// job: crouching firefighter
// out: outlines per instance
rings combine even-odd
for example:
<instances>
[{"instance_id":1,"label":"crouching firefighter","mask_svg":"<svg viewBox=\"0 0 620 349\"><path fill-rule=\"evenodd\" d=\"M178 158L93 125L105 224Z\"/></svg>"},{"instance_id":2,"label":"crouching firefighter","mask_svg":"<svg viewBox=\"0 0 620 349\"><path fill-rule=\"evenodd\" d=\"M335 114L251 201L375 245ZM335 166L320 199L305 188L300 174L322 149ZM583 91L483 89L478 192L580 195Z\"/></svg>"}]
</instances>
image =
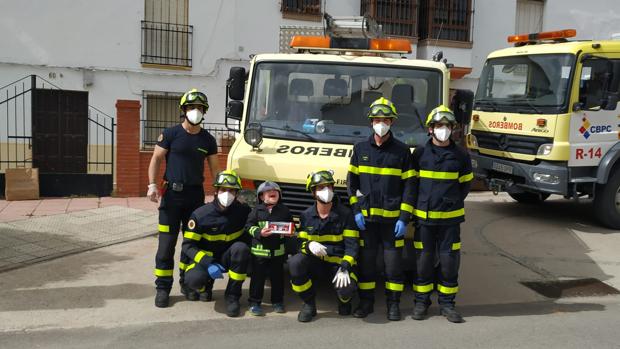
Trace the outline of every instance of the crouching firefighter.
<instances>
[{"instance_id":1,"label":"crouching firefighter","mask_svg":"<svg viewBox=\"0 0 620 349\"><path fill-rule=\"evenodd\" d=\"M416 148L412 156L412 163L419 179L416 186L416 201L414 213L417 219L417 223L414 239L417 264L417 276L414 282L415 304L413 318L421 321L426 318L428 308L431 303L430 298L432 291L436 287L441 312L449 321L457 323L463 322L463 318L455 309L455 297L458 290L458 272L460 261L460 225L464 220L464 200L468 194L473 177L470 158L467 152L455 144L450 138L451 133L457 123L454 114L446 106L439 106L431 111L427 119L426 124L432 137L425 146Z\"/></svg>"},{"instance_id":2,"label":"crouching firefighter","mask_svg":"<svg viewBox=\"0 0 620 349\"><path fill-rule=\"evenodd\" d=\"M191 260L185 270L185 282L187 286L198 292L200 301L210 301L212 297L213 280L223 278L222 274L227 272L229 278L225 292L226 312L229 317L237 317L240 313L240 306L239 301L250 258L249 240L244 228L250 209L247 205L243 204L236 200L236 196L241 187L241 181L234 171L221 171L217 176L213 185L216 190L216 196L214 200L195 210L190 217L188 228L184 233L182 252Z\"/></svg>"},{"instance_id":3,"label":"crouching firefighter","mask_svg":"<svg viewBox=\"0 0 620 349\"><path fill-rule=\"evenodd\" d=\"M357 277L354 272L359 245L359 234L351 210L339 202L334 196L334 180L332 171L322 170L309 174L307 179L306 190L311 191L315 201L314 205L302 212L300 216L299 245L299 252L288 260L292 288L300 296L303 301L302 309L298 315L298 322L309 322L317 313L315 299L315 290L312 279L322 275L328 275L331 279L338 297L338 313L343 316L352 314L351 300L357 288Z\"/></svg>"}]
</instances>

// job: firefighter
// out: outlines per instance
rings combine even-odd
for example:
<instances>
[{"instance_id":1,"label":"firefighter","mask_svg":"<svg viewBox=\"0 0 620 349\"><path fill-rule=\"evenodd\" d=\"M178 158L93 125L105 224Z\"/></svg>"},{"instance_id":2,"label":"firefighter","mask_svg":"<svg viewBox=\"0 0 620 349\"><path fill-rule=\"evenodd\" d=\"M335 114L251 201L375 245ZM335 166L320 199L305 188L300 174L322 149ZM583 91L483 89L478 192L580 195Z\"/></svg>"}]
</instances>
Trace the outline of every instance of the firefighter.
<instances>
[{"instance_id":1,"label":"firefighter","mask_svg":"<svg viewBox=\"0 0 620 349\"><path fill-rule=\"evenodd\" d=\"M206 296L200 300L211 301L213 281L219 278L223 278L222 273L227 272L229 278L225 292L226 312L229 317L237 317L240 313L240 306L241 288L245 278L250 259L249 236L245 233L245 223L250 212L250 207L238 201L236 197L241 188L241 181L234 171L228 170L219 173L216 177L213 185L216 190L216 196L214 200L195 210L192 214L188 223L188 228L184 233L182 252L189 258L190 263L185 270L185 281L188 287Z\"/></svg>"},{"instance_id":2,"label":"firefighter","mask_svg":"<svg viewBox=\"0 0 620 349\"><path fill-rule=\"evenodd\" d=\"M161 308L169 306L169 295L173 282L174 255L178 234L181 227L186 230L189 217L194 210L204 204L204 191L203 186L204 160L207 159L211 173L214 177L219 171L216 139L200 126L204 116L209 107L206 95L193 88L182 96L179 107L182 113L182 123L166 129L160 134L151 159L148 171L149 182L147 195L151 201L157 202L160 197L160 190L156 182L161 163L165 158L166 166L159 209L158 240L158 247L155 259L156 292L155 306ZM184 286L184 270L186 266L186 257L181 256L180 269L180 278L181 292L190 300L197 300L199 296Z\"/></svg>"},{"instance_id":3,"label":"firefighter","mask_svg":"<svg viewBox=\"0 0 620 349\"><path fill-rule=\"evenodd\" d=\"M246 224L246 230L252 238L251 252L252 256L252 274L250 284L250 314L263 317L264 313L261 305L266 277L269 277L271 286L271 303L275 313L285 313L285 308L283 303L284 287L284 273L283 266L286 259L285 248L285 236L281 234L274 234L266 222L287 222L292 224L293 218L288 207L281 203L281 190L277 182L265 181L258 186L257 193L258 205L251 211ZM293 227L289 233L295 232Z\"/></svg>"},{"instance_id":4,"label":"firefighter","mask_svg":"<svg viewBox=\"0 0 620 349\"><path fill-rule=\"evenodd\" d=\"M357 288L357 277L354 272L359 246L359 232L356 227L351 210L339 202L334 195L334 180L332 171L320 170L309 175L306 184L306 190L310 191L315 199L315 203L300 214L299 247L299 252L290 258L288 262L292 288L303 300L302 308L298 315L298 322L309 322L317 314L315 299L315 289L312 278L327 274L331 279L338 298L338 313L342 316L350 315L352 310L351 305L351 299L354 295Z\"/></svg>"},{"instance_id":5,"label":"firefighter","mask_svg":"<svg viewBox=\"0 0 620 349\"><path fill-rule=\"evenodd\" d=\"M379 247L383 245L383 256L385 267L385 288L387 307L387 318L393 322L401 319L399 304L404 285L404 276L402 268L402 251L404 244L404 235L413 211L413 188L414 174L410 167L411 153L408 146L396 139L390 130L397 117L397 112L392 102L382 97L371 103L368 117L374 132L367 140L354 145L347 178L349 199L354 212L355 221L361 233L359 294L360 302L353 315L361 319L374 311L374 292L376 281L376 259Z\"/></svg>"},{"instance_id":6,"label":"firefighter","mask_svg":"<svg viewBox=\"0 0 620 349\"><path fill-rule=\"evenodd\" d=\"M460 225L464 220L464 200L468 194L473 176L469 154L449 138L457 123L454 114L447 107L442 105L432 110L428 116L426 124L432 137L425 146L416 148L412 156L413 167L419 177L415 193L416 201L414 213L417 223L414 238L414 247L416 251L417 275L413 287L415 295L413 318L420 321L426 318L428 308L431 303L430 298L431 293L436 286L441 313L450 321L457 323L463 322L463 318L455 309L455 297L458 290L458 272L460 260Z\"/></svg>"}]
</instances>

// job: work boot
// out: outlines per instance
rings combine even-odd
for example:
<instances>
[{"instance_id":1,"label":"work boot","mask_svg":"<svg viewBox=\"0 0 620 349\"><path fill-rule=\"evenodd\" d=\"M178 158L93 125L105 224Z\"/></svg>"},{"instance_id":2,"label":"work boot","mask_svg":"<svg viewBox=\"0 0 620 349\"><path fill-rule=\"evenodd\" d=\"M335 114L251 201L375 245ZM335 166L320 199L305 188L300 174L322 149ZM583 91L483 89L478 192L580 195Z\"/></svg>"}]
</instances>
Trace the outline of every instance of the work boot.
<instances>
[{"instance_id":1,"label":"work boot","mask_svg":"<svg viewBox=\"0 0 620 349\"><path fill-rule=\"evenodd\" d=\"M260 304L254 303L255 304L251 304L249 308L250 312L251 315L256 316L264 316L265 314Z\"/></svg>"},{"instance_id":2,"label":"work boot","mask_svg":"<svg viewBox=\"0 0 620 349\"><path fill-rule=\"evenodd\" d=\"M357 318L364 318L368 316L370 314L374 312L374 302L370 300L366 299L361 299L359 304L357 308L353 311L353 316Z\"/></svg>"},{"instance_id":3,"label":"work boot","mask_svg":"<svg viewBox=\"0 0 620 349\"><path fill-rule=\"evenodd\" d=\"M192 301L196 301L199 299L199 295L198 292L192 289L185 285L181 285L181 292L185 297L187 300Z\"/></svg>"},{"instance_id":4,"label":"work boot","mask_svg":"<svg viewBox=\"0 0 620 349\"><path fill-rule=\"evenodd\" d=\"M389 302L387 305L387 319L391 321L400 321L401 319L401 314L399 306L399 303L395 302Z\"/></svg>"},{"instance_id":5,"label":"work boot","mask_svg":"<svg viewBox=\"0 0 620 349\"><path fill-rule=\"evenodd\" d=\"M286 311L285 307L283 303L275 303L272 305L274 312L279 313L286 313Z\"/></svg>"},{"instance_id":6,"label":"work boot","mask_svg":"<svg viewBox=\"0 0 620 349\"><path fill-rule=\"evenodd\" d=\"M301 322L310 322L317 314L316 306L314 301L310 301L312 302L304 302L300 311L298 315L298 321Z\"/></svg>"},{"instance_id":7,"label":"work boot","mask_svg":"<svg viewBox=\"0 0 620 349\"><path fill-rule=\"evenodd\" d=\"M199 293L199 300L203 302L208 302L212 301L212 291L210 290L206 290L208 291L200 292Z\"/></svg>"},{"instance_id":8,"label":"work boot","mask_svg":"<svg viewBox=\"0 0 620 349\"><path fill-rule=\"evenodd\" d=\"M240 305L238 299L231 297L227 297L226 300L226 313L228 317L236 317L240 315Z\"/></svg>"},{"instance_id":9,"label":"work boot","mask_svg":"<svg viewBox=\"0 0 620 349\"><path fill-rule=\"evenodd\" d=\"M417 302L414 307L412 317L415 320L425 320L428 313L428 305L425 304L421 302Z\"/></svg>"},{"instance_id":10,"label":"work boot","mask_svg":"<svg viewBox=\"0 0 620 349\"><path fill-rule=\"evenodd\" d=\"M449 321L453 323L461 323L465 322L463 318L460 313L457 312L453 306L448 306L450 307L442 307L440 311L441 315L444 315L448 320Z\"/></svg>"},{"instance_id":11,"label":"work boot","mask_svg":"<svg viewBox=\"0 0 620 349\"><path fill-rule=\"evenodd\" d=\"M169 291L161 289L157 289L156 291L155 302L155 306L159 308L165 308L169 306Z\"/></svg>"},{"instance_id":12,"label":"work boot","mask_svg":"<svg viewBox=\"0 0 620 349\"><path fill-rule=\"evenodd\" d=\"M352 314L352 308L351 301L345 302L340 301L342 300L338 300L338 314L342 316L347 316Z\"/></svg>"}]
</instances>

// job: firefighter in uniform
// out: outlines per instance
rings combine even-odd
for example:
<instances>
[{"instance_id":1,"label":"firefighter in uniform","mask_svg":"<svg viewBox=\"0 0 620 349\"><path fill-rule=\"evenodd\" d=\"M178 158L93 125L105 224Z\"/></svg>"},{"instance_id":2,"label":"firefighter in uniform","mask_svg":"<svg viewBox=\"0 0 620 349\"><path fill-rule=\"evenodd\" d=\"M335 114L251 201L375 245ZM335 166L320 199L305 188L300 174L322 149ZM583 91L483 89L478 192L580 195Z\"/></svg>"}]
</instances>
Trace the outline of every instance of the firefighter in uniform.
<instances>
[{"instance_id":1,"label":"firefighter in uniform","mask_svg":"<svg viewBox=\"0 0 620 349\"><path fill-rule=\"evenodd\" d=\"M351 210L334 198L334 180L332 171L320 170L307 176L306 189L311 192L315 200L314 204L300 214L299 247L299 253L289 258L288 263L292 289L300 296L303 301L302 309L298 315L298 322L309 322L316 314L315 291L312 278L326 274L331 277L338 299L338 314L344 316L351 314L351 299L354 295L357 288L357 277L354 272L359 246L359 234Z\"/></svg>"},{"instance_id":2,"label":"firefighter in uniform","mask_svg":"<svg viewBox=\"0 0 620 349\"><path fill-rule=\"evenodd\" d=\"M184 233L182 252L189 258L190 262L185 271L185 282L189 288L207 296L200 299L206 301L211 300L213 283L214 279L223 278L222 273L227 272L229 278L225 292L226 312L229 317L237 317L240 313L240 304L241 290L246 274L250 259L249 236L245 233L245 223L250 212L250 207L236 200L237 193L241 188L241 181L234 171L226 170L218 174L213 185L216 190L216 198L193 212L188 223L188 228Z\"/></svg>"},{"instance_id":3,"label":"firefighter in uniform","mask_svg":"<svg viewBox=\"0 0 620 349\"><path fill-rule=\"evenodd\" d=\"M272 230L265 224L269 222L293 222L293 218L288 207L281 203L281 190L277 182L265 181L258 186L257 193L258 205L251 211L246 224L246 230L252 238L251 252L252 256L252 274L250 284L250 314L257 316L264 315L261 305L264 290L265 280L268 276L271 284L271 303L276 313L285 313L283 302L284 288L284 273L283 266L286 259L285 246L285 236L281 234L272 234Z\"/></svg>"},{"instance_id":4,"label":"firefighter in uniform","mask_svg":"<svg viewBox=\"0 0 620 349\"><path fill-rule=\"evenodd\" d=\"M473 176L470 157L467 151L456 145L450 138L451 133L457 123L454 114L446 107L442 105L432 110L428 116L426 124L432 137L425 146L416 148L412 156L413 167L418 177L415 194L416 200L414 215L418 220L414 237L414 247L416 251L417 275L413 286L415 297L413 319L422 320L426 318L428 308L431 303L430 298L431 293L436 287L441 312L449 321L457 323L463 322L463 318L455 309L455 296L458 290L458 272L460 261L460 225L464 220L464 200L468 194Z\"/></svg>"},{"instance_id":5,"label":"firefighter in uniform","mask_svg":"<svg viewBox=\"0 0 620 349\"><path fill-rule=\"evenodd\" d=\"M204 161L206 157L213 177L219 170L217 160L217 145L214 137L201 127L203 117L209 107L206 95L193 88L182 96L180 103L183 120L181 124L165 129L159 137L152 156L148 170L149 182L147 196L156 203L162 194L159 208L158 245L155 261L156 290L155 305L159 307L167 307L169 303L169 295L173 282L174 256L178 233L181 227L185 230L190 214L197 208L204 204L204 192L203 185ZM190 300L198 300L198 294L189 291L184 285L184 269L186 265L185 257L181 256L180 271L181 292ZM161 162L166 159L166 168L164 176L164 184L160 191L156 182Z\"/></svg>"},{"instance_id":6,"label":"firefighter in uniform","mask_svg":"<svg viewBox=\"0 0 620 349\"><path fill-rule=\"evenodd\" d=\"M368 140L358 143L354 146L347 179L349 199L355 215L355 221L361 232L359 294L360 302L353 315L362 319L374 311L374 292L376 280L376 259L379 246L383 245L383 254L385 266L385 287L387 306L387 318L393 321L400 320L401 316L399 307L400 297L404 287L404 276L402 268L402 249L404 245L404 235L413 211L413 190L414 174L410 167L411 154L408 146L396 139L389 130L397 117L397 112L392 102L382 97L371 104L368 116L374 131Z\"/></svg>"}]
</instances>

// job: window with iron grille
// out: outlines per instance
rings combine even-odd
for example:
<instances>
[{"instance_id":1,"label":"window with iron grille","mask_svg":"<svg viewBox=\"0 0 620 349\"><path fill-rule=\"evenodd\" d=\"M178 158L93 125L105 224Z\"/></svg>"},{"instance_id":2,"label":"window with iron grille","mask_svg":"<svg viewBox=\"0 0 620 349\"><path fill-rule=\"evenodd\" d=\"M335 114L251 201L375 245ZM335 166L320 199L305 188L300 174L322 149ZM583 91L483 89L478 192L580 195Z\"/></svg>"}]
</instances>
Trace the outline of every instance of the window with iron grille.
<instances>
[{"instance_id":1,"label":"window with iron grille","mask_svg":"<svg viewBox=\"0 0 620 349\"><path fill-rule=\"evenodd\" d=\"M143 94L141 130L142 149L152 148L157 142L158 137L165 128L172 126L180 122L180 116L179 103L183 93L165 92L154 92L144 91Z\"/></svg>"},{"instance_id":2,"label":"window with iron grille","mask_svg":"<svg viewBox=\"0 0 620 349\"><path fill-rule=\"evenodd\" d=\"M193 26L188 25L188 0L145 0L145 18L141 23L142 40L141 45L141 63L169 66L192 67L192 48Z\"/></svg>"},{"instance_id":3,"label":"window with iron grille","mask_svg":"<svg viewBox=\"0 0 620 349\"><path fill-rule=\"evenodd\" d=\"M281 0L281 11L284 18L320 21L322 17L321 6L321 0Z\"/></svg>"},{"instance_id":4,"label":"window with iron grille","mask_svg":"<svg viewBox=\"0 0 620 349\"><path fill-rule=\"evenodd\" d=\"M375 19L378 23L382 25L382 30L385 35L392 36L396 36L413 38L417 36L417 5L416 0L362 0L360 13Z\"/></svg>"},{"instance_id":5,"label":"window with iron grille","mask_svg":"<svg viewBox=\"0 0 620 349\"><path fill-rule=\"evenodd\" d=\"M463 42L470 42L472 7L472 0L420 0L420 17L419 36L421 40L427 39Z\"/></svg>"}]
</instances>

